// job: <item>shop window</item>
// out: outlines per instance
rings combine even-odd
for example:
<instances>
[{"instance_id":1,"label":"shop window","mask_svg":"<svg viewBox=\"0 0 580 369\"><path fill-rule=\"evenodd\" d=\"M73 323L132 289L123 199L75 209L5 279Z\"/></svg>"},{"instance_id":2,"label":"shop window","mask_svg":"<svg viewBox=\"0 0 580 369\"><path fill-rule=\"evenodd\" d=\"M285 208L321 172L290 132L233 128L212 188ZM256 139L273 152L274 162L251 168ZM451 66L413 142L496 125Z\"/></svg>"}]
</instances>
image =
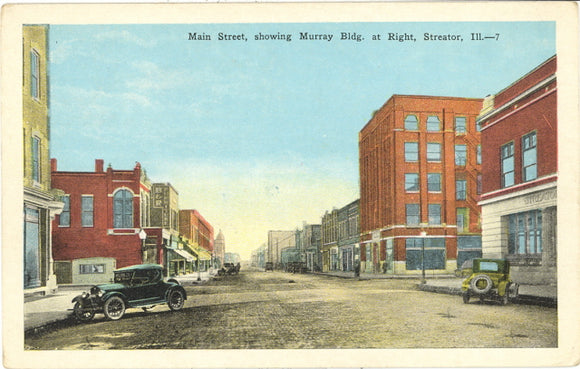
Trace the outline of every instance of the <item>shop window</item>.
<instances>
[{"instance_id":1,"label":"shop window","mask_svg":"<svg viewBox=\"0 0 580 369\"><path fill-rule=\"evenodd\" d=\"M82 274L104 274L105 272L105 264L80 264L79 267L79 273Z\"/></svg>"},{"instance_id":2,"label":"shop window","mask_svg":"<svg viewBox=\"0 0 580 369\"><path fill-rule=\"evenodd\" d=\"M523 181L529 181L537 178L537 146L536 131L527 135L522 138L523 162Z\"/></svg>"},{"instance_id":3,"label":"shop window","mask_svg":"<svg viewBox=\"0 0 580 369\"><path fill-rule=\"evenodd\" d=\"M467 146L464 144L457 144L459 145L455 145L455 164L459 166L465 166L467 162Z\"/></svg>"},{"instance_id":4,"label":"shop window","mask_svg":"<svg viewBox=\"0 0 580 369\"><path fill-rule=\"evenodd\" d=\"M429 116L427 119L427 131L433 132L440 131L441 129L440 125L440 121L438 117L436 116Z\"/></svg>"},{"instance_id":5,"label":"shop window","mask_svg":"<svg viewBox=\"0 0 580 369\"><path fill-rule=\"evenodd\" d=\"M441 144L439 143L427 143L427 161L432 162L440 162L441 160Z\"/></svg>"},{"instance_id":6,"label":"shop window","mask_svg":"<svg viewBox=\"0 0 580 369\"><path fill-rule=\"evenodd\" d=\"M441 190L441 174L439 173L428 173L428 191L431 192L440 192Z\"/></svg>"},{"instance_id":7,"label":"shop window","mask_svg":"<svg viewBox=\"0 0 580 369\"><path fill-rule=\"evenodd\" d=\"M514 144L515 143L511 142L506 144L501 147L501 168L502 172L501 181L502 188L508 187L514 185L515 178L514 173Z\"/></svg>"},{"instance_id":8,"label":"shop window","mask_svg":"<svg viewBox=\"0 0 580 369\"><path fill-rule=\"evenodd\" d=\"M534 210L515 214L508 215L508 253L515 255L540 254L542 251L542 214L541 210Z\"/></svg>"},{"instance_id":9,"label":"shop window","mask_svg":"<svg viewBox=\"0 0 580 369\"><path fill-rule=\"evenodd\" d=\"M420 205L418 204L406 204L406 221L407 225L413 226L415 225L419 225L420 221Z\"/></svg>"},{"instance_id":10,"label":"shop window","mask_svg":"<svg viewBox=\"0 0 580 369\"><path fill-rule=\"evenodd\" d=\"M456 200L466 200L467 185L467 181L465 180L456 180Z\"/></svg>"},{"instance_id":11,"label":"shop window","mask_svg":"<svg viewBox=\"0 0 580 369\"><path fill-rule=\"evenodd\" d=\"M418 192L420 189L419 174L417 173L406 173L405 176L405 191L408 192Z\"/></svg>"},{"instance_id":12,"label":"shop window","mask_svg":"<svg viewBox=\"0 0 580 369\"><path fill-rule=\"evenodd\" d=\"M418 142L406 142L404 148L405 146L405 161L408 162L414 162L418 161L419 157L419 147Z\"/></svg>"},{"instance_id":13,"label":"shop window","mask_svg":"<svg viewBox=\"0 0 580 369\"><path fill-rule=\"evenodd\" d=\"M414 115L408 115L405 119L405 130L418 130L418 120L416 116Z\"/></svg>"},{"instance_id":14,"label":"shop window","mask_svg":"<svg viewBox=\"0 0 580 369\"><path fill-rule=\"evenodd\" d=\"M441 224L441 205L439 204L429 204L428 207L428 223L431 225L437 225Z\"/></svg>"},{"instance_id":15,"label":"shop window","mask_svg":"<svg viewBox=\"0 0 580 369\"><path fill-rule=\"evenodd\" d=\"M445 259L446 255L445 248L445 238L406 238L406 270L422 270L423 268L426 270L438 270L445 269L446 262Z\"/></svg>"}]
</instances>

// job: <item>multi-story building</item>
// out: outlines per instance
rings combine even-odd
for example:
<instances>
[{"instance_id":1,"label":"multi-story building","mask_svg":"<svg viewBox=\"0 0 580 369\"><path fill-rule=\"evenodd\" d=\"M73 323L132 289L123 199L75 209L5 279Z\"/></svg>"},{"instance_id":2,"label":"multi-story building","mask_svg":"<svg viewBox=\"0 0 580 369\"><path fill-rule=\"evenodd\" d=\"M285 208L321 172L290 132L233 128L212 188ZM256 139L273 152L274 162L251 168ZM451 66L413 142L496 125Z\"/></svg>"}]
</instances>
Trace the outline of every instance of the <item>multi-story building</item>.
<instances>
[{"instance_id":1,"label":"multi-story building","mask_svg":"<svg viewBox=\"0 0 580 369\"><path fill-rule=\"evenodd\" d=\"M224 235L220 229L216 238L214 242L214 267L219 268L222 266L225 261L226 248L225 239Z\"/></svg>"},{"instance_id":2,"label":"multi-story building","mask_svg":"<svg viewBox=\"0 0 580 369\"><path fill-rule=\"evenodd\" d=\"M322 272L336 271L339 270L338 243L338 209L334 209L331 211L326 211L321 220L321 240Z\"/></svg>"},{"instance_id":3,"label":"multi-story building","mask_svg":"<svg viewBox=\"0 0 580 369\"><path fill-rule=\"evenodd\" d=\"M360 257L359 252L360 233L359 226L359 201L358 199L338 210L338 243L337 241L339 260L339 270L344 271L354 271L355 262L359 262Z\"/></svg>"},{"instance_id":4,"label":"multi-story building","mask_svg":"<svg viewBox=\"0 0 580 369\"><path fill-rule=\"evenodd\" d=\"M448 273L456 269L459 256L464 250L471 255L480 248L480 211L477 201L480 185L481 156L480 133L476 125L476 118L482 106L482 99L424 96L393 95L374 115L361 131L359 135L360 184L361 270L399 274L415 274L422 270L427 270L431 273Z\"/></svg>"},{"instance_id":5,"label":"multi-story building","mask_svg":"<svg viewBox=\"0 0 580 369\"><path fill-rule=\"evenodd\" d=\"M52 220L62 209L63 205L57 191L51 189L49 142L50 136L48 78L48 26L23 26L23 86L22 90L23 106L23 210L23 233L24 237L23 252L23 277L25 294L46 294L54 292L57 288L57 281L53 268L53 261L51 232Z\"/></svg>"},{"instance_id":6,"label":"multi-story building","mask_svg":"<svg viewBox=\"0 0 580 369\"><path fill-rule=\"evenodd\" d=\"M149 196L152 185L138 162L132 170L114 170L110 164L105 171L101 159L95 160L95 172L76 172L58 171L56 159L52 159L52 182L54 187L63 191L64 209L53 223L53 252L58 283L89 284L107 282L113 277L113 269L135 264L148 263L164 264L164 249L167 238L160 227L150 227L150 205Z\"/></svg>"},{"instance_id":7,"label":"multi-story building","mask_svg":"<svg viewBox=\"0 0 580 369\"><path fill-rule=\"evenodd\" d=\"M143 213L141 218L150 223L143 226L147 226L161 228L164 247L164 265L166 272L170 275L184 274L192 270L192 265L196 259L188 250L187 243L182 241L179 232L179 195L177 190L169 183L153 183L151 186L151 194L143 194L144 198L142 199L145 203L150 202L150 207L142 206L141 208ZM150 217L146 212L150 210Z\"/></svg>"},{"instance_id":8,"label":"multi-story building","mask_svg":"<svg viewBox=\"0 0 580 369\"><path fill-rule=\"evenodd\" d=\"M257 249L253 251L252 250L251 259L251 266L260 268L264 268L267 257L267 248L265 244L264 244Z\"/></svg>"},{"instance_id":9,"label":"multi-story building","mask_svg":"<svg viewBox=\"0 0 580 369\"><path fill-rule=\"evenodd\" d=\"M306 266L309 271L322 271L322 256L321 252L322 238L322 228L321 224L310 224L304 223L300 236L301 236L301 245L303 254L305 257Z\"/></svg>"},{"instance_id":10,"label":"multi-story building","mask_svg":"<svg viewBox=\"0 0 580 369\"><path fill-rule=\"evenodd\" d=\"M272 262L275 268L281 268L282 256L282 250L289 247L296 247L296 236L295 231L271 230L268 233L267 256L267 262Z\"/></svg>"},{"instance_id":11,"label":"multi-story building","mask_svg":"<svg viewBox=\"0 0 580 369\"><path fill-rule=\"evenodd\" d=\"M192 209L180 210L179 215L179 226L180 234L185 238L196 255L197 271L207 271L211 266L211 261L214 249L214 230L212 225L196 210Z\"/></svg>"},{"instance_id":12,"label":"multi-story building","mask_svg":"<svg viewBox=\"0 0 580 369\"><path fill-rule=\"evenodd\" d=\"M482 130L481 136L483 151L483 192L481 196L483 252L484 257L506 257L511 263L512 276L515 281L531 284L557 284L557 181L558 177L557 148L557 57L553 56L531 71L496 94L487 97L478 120Z\"/></svg>"}]
</instances>

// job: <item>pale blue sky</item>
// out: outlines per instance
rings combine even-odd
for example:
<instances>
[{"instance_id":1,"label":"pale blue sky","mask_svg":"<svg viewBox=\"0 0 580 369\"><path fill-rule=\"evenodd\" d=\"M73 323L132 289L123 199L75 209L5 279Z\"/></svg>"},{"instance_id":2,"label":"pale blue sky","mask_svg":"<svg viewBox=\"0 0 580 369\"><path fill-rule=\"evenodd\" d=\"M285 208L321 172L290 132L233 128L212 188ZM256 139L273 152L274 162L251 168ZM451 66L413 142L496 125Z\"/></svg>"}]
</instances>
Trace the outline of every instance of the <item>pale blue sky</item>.
<instances>
[{"instance_id":1,"label":"pale blue sky","mask_svg":"<svg viewBox=\"0 0 580 369\"><path fill-rule=\"evenodd\" d=\"M130 169L139 160L153 182L171 182L180 193L180 208L197 208L218 229L223 229L228 250L246 255L266 241L268 229L296 229L305 221L318 224L325 210L343 206L358 197L358 132L393 93L482 98L506 87L555 53L555 22L485 23L424 23L405 23L243 24L50 26L51 156L58 159L60 171L94 171L94 159L100 158L117 169ZM463 42L423 41L424 32L435 34L462 34ZM254 34L292 34L292 41L254 41ZM332 41L307 41L299 39L299 32L333 34ZM416 42L386 41L388 32L415 34ZM247 41L217 41L218 32L246 35ZM499 40L471 41L470 33L500 34ZM366 39L361 42L339 40L341 32L356 32ZM211 34L212 41L188 41L188 32ZM372 34L381 34L382 41L372 41Z\"/></svg>"}]
</instances>

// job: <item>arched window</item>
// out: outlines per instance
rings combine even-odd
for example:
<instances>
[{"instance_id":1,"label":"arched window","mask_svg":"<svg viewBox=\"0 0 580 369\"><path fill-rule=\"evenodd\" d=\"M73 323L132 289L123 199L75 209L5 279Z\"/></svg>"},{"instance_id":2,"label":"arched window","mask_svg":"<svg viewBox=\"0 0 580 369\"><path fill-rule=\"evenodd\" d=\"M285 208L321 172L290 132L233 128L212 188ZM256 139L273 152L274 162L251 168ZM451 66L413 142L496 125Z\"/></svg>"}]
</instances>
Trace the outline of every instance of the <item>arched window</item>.
<instances>
[{"instance_id":1,"label":"arched window","mask_svg":"<svg viewBox=\"0 0 580 369\"><path fill-rule=\"evenodd\" d=\"M414 115L408 115L405 119L405 129L408 130L418 130L418 120L416 116Z\"/></svg>"},{"instance_id":2,"label":"arched window","mask_svg":"<svg viewBox=\"0 0 580 369\"><path fill-rule=\"evenodd\" d=\"M133 197L132 193L128 190L121 190L116 192L113 198L114 228L133 228Z\"/></svg>"}]
</instances>

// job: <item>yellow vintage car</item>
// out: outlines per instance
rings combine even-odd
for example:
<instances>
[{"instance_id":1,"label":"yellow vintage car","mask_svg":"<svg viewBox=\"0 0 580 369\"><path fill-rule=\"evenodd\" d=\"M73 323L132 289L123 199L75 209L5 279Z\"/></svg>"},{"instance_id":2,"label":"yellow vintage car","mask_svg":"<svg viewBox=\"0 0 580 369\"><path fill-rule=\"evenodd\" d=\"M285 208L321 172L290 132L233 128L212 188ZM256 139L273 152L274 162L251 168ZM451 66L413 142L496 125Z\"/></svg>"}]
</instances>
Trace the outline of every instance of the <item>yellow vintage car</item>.
<instances>
[{"instance_id":1,"label":"yellow vintage car","mask_svg":"<svg viewBox=\"0 0 580 369\"><path fill-rule=\"evenodd\" d=\"M480 301L489 300L499 301L502 305L506 305L510 299L516 298L518 294L519 285L511 280L510 275L510 265L508 260L504 259L497 259L475 258L473 261L472 273L462 282L462 294L464 303L469 303L470 297L477 297Z\"/></svg>"}]
</instances>

